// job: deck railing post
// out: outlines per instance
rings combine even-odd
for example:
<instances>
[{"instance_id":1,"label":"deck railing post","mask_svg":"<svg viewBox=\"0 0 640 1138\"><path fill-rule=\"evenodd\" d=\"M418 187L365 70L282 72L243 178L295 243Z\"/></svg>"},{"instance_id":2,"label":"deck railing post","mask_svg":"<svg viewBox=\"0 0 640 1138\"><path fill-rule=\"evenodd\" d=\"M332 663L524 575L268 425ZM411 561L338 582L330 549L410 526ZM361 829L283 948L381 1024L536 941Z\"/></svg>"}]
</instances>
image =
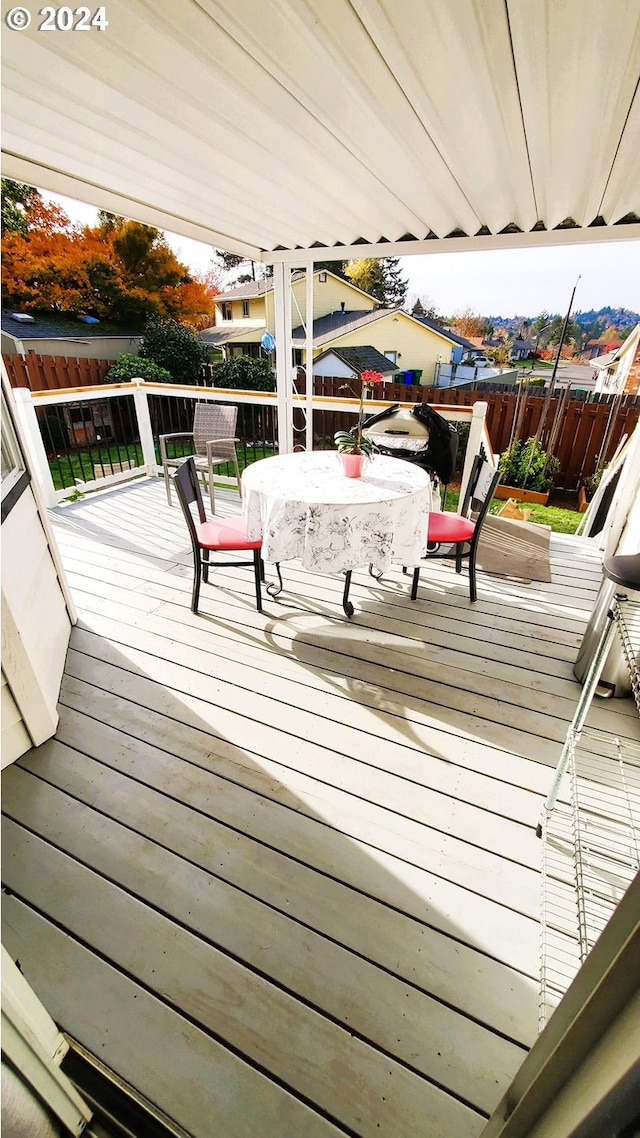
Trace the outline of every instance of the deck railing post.
<instances>
[{"instance_id":1,"label":"deck railing post","mask_svg":"<svg viewBox=\"0 0 640 1138\"><path fill-rule=\"evenodd\" d=\"M465 490L469 480L474 457L486 450L485 435L485 425L488 406L486 402L478 401L473 404L468 440L460 486L460 503L463 502ZM486 454L487 460L493 464L494 460L493 454Z\"/></svg>"},{"instance_id":2,"label":"deck railing post","mask_svg":"<svg viewBox=\"0 0 640 1138\"><path fill-rule=\"evenodd\" d=\"M28 449L29 462L40 489L43 505L47 508L53 508L58 504L54 485L44 444L42 438L31 391L25 388L13 388L16 412Z\"/></svg>"},{"instance_id":3,"label":"deck railing post","mask_svg":"<svg viewBox=\"0 0 640 1138\"><path fill-rule=\"evenodd\" d=\"M144 387L145 381L142 377L132 379L134 402L138 425L140 441L143 457L143 462L149 476L156 476L158 469L156 459L155 448L147 393Z\"/></svg>"}]
</instances>

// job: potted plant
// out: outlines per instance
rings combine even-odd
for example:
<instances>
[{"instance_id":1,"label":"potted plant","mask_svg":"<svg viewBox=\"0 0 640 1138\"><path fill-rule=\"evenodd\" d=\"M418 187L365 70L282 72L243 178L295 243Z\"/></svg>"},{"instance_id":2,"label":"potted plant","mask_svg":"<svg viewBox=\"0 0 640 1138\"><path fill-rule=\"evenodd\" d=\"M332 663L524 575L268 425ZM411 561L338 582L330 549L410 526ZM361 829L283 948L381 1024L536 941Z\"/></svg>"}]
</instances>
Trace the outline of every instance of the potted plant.
<instances>
[{"instance_id":1,"label":"potted plant","mask_svg":"<svg viewBox=\"0 0 640 1138\"><path fill-rule=\"evenodd\" d=\"M591 475L584 476L581 480L578 489L578 506L580 512L585 512L588 504L593 496L600 483L605 467L601 462Z\"/></svg>"},{"instance_id":2,"label":"potted plant","mask_svg":"<svg viewBox=\"0 0 640 1138\"><path fill-rule=\"evenodd\" d=\"M339 431L335 433L334 438L338 453L341 458L344 472L347 477L360 477L365 459L371 455L375 449L373 442L363 434L364 404L365 392L373 389L375 383L382 379L381 373L370 370L364 370L361 375L361 388L357 424L351 431ZM338 390L349 390L355 397L355 393L349 384L344 384Z\"/></svg>"},{"instance_id":3,"label":"potted plant","mask_svg":"<svg viewBox=\"0 0 640 1138\"><path fill-rule=\"evenodd\" d=\"M534 438L530 438L525 442L516 439L500 457L498 467L500 474L500 482L495 491L495 497L502 499L514 498L518 500L542 505L546 505L559 470L559 459L548 454Z\"/></svg>"}]
</instances>

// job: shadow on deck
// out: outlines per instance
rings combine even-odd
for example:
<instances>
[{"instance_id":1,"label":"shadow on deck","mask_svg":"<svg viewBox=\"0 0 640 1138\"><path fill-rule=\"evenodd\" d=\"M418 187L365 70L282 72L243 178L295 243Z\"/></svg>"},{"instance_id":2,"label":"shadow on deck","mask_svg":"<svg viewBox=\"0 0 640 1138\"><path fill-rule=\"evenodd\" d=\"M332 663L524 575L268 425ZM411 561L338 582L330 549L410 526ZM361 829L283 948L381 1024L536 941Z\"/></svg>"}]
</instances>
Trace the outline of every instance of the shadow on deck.
<instances>
[{"instance_id":1,"label":"shadow on deck","mask_svg":"<svg viewBox=\"0 0 640 1138\"><path fill-rule=\"evenodd\" d=\"M57 736L4 772L4 943L58 1024L177 1124L194 1136L370 1135L464 1138L479 1134L535 1039L537 1021L540 851L534 828L580 690L570 671L599 581L598 557L587 542L553 541L551 584L517 584L479 574L479 602L471 606L465 581L443 563L430 564L419 602L410 604L407 580L396 570L382 583L353 579L354 620L341 614L341 582L285 566L286 592L255 613L250 572L223 569L203 591L201 617L190 614L190 553L179 509L168 509L160 483L143 481L56 510L52 518L79 613L67 657ZM633 707L623 700L594 709L599 728L634 733Z\"/></svg>"}]
</instances>

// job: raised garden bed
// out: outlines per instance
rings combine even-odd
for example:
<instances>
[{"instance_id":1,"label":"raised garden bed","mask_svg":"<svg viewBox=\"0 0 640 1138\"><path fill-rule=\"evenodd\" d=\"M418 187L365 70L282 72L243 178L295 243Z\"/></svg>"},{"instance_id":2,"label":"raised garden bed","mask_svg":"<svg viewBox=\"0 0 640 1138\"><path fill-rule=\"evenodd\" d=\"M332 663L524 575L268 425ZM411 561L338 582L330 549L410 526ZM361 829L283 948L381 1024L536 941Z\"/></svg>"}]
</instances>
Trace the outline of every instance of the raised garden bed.
<instances>
[{"instance_id":1,"label":"raised garden bed","mask_svg":"<svg viewBox=\"0 0 640 1138\"><path fill-rule=\"evenodd\" d=\"M549 491L545 492L535 491L507 485L499 484L494 493L494 497L500 499L507 499L512 498L520 501L543 506L547 505L550 495Z\"/></svg>"}]
</instances>

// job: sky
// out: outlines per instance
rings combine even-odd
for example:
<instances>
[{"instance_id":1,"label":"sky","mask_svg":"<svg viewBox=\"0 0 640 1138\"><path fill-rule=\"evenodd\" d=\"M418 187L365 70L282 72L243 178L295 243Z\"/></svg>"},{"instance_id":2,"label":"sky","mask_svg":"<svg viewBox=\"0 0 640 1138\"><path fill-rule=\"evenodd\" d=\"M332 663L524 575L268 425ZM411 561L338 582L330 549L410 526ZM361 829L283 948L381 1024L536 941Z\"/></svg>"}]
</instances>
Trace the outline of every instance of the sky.
<instances>
[{"instance_id":1,"label":"sky","mask_svg":"<svg viewBox=\"0 0 640 1138\"><path fill-rule=\"evenodd\" d=\"M640 312L640 242L616 241L572 246L479 252L418 255L401 258L401 265L408 282L408 300L419 298L447 317L468 309L485 316L535 317L542 311L565 314L574 286L578 281L573 312L612 306ZM167 241L181 261L195 272L205 272L211 267L214 255L213 247L167 232ZM46 192L45 197L61 205L74 222L94 224L98 211L93 207Z\"/></svg>"}]
</instances>

